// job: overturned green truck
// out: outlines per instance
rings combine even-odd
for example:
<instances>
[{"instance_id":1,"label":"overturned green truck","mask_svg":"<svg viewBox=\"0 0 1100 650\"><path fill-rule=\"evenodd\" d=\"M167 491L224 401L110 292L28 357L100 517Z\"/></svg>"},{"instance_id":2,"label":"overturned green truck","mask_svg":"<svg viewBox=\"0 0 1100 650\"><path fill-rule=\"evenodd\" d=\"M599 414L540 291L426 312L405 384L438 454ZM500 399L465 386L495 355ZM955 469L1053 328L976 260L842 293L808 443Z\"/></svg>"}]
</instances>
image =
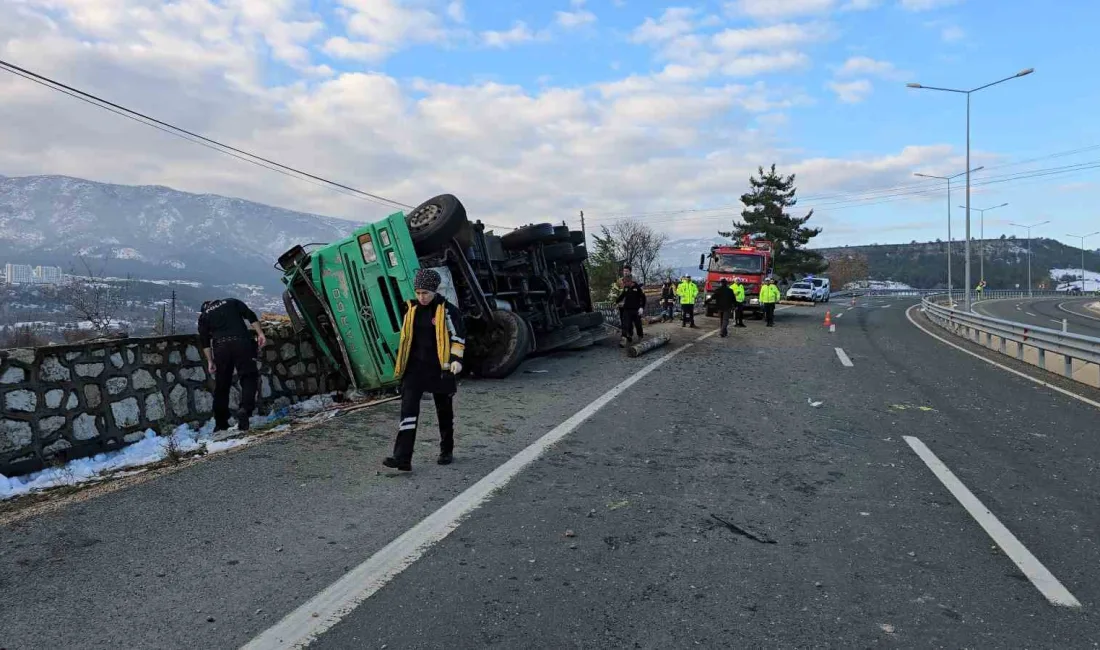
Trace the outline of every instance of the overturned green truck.
<instances>
[{"instance_id":1,"label":"overturned green truck","mask_svg":"<svg viewBox=\"0 0 1100 650\"><path fill-rule=\"evenodd\" d=\"M531 354L587 348L605 336L602 315L593 308L585 262L587 254L583 233L549 223L531 224L499 236L479 221L470 222L463 204L453 195L444 194L428 200L407 214L397 212L382 220L359 227L349 236L335 243L296 245L279 257L277 267L283 274L284 304L295 331L312 335L318 347L353 389L367 390L395 384L394 369L402 319L414 294L413 279L419 268L434 268L444 279L439 291L461 310L468 330L464 372L487 378L506 378Z\"/></svg>"}]
</instances>

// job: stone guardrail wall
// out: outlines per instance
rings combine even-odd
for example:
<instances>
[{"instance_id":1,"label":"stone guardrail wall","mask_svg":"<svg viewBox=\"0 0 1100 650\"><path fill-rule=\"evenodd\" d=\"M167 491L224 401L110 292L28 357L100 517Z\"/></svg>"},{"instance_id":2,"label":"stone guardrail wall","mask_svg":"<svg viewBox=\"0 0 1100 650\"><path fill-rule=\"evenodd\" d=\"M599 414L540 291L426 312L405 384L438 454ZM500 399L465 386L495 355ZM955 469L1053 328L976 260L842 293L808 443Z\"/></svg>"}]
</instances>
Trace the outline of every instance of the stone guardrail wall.
<instances>
[{"instance_id":1,"label":"stone guardrail wall","mask_svg":"<svg viewBox=\"0 0 1100 650\"><path fill-rule=\"evenodd\" d=\"M166 435L178 424L206 422L213 414L213 377L208 375L196 335L171 336L109 340L37 348L0 350L0 474L12 476L40 469L55 459L65 460L117 449L140 438L148 428ZM307 334L300 338L286 326L264 324L268 342L260 356L259 410L279 408L315 394L342 389ZM231 395L231 407L236 409L240 398L239 382L235 380Z\"/></svg>"}]
</instances>

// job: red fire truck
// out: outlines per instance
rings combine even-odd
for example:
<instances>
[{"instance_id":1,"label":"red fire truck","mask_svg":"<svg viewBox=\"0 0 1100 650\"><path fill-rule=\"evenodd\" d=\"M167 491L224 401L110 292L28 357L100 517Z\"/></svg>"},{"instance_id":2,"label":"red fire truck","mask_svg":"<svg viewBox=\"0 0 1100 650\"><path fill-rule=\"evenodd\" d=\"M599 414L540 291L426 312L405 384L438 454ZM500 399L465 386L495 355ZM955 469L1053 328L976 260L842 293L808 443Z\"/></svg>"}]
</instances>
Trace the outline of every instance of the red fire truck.
<instances>
[{"instance_id":1,"label":"red fire truck","mask_svg":"<svg viewBox=\"0 0 1100 650\"><path fill-rule=\"evenodd\" d=\"M764 316L759 300L759 294L763 280L772 270L773 243L747 234L742 236L739 243L733 244L712 246L709 257L705 254L701 254L699 269L706 271L704 290L704 307L707 317L715 314L712 293L721 279L725 278L732 285L734 277L741 277L745 291L745 301L744 310L758 319Z\"/></svg>"}]
</instances>

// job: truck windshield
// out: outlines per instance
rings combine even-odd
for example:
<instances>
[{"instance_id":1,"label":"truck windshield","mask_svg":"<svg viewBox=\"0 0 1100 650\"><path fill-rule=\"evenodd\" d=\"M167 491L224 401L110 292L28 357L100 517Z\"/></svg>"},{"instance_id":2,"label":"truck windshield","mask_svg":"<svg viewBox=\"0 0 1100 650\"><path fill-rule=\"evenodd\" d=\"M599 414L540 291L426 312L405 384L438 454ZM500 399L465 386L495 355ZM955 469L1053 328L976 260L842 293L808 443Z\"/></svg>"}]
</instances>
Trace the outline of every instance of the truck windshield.
<instances>
[{"instance_id":1,"label":"truck windshield","mask_svg":"<svg viewBox=\"0 0 1100 650\"><path fill-rule=\"evenodd\" d=\"M763 256L751 254L733 253L723 253L711 258L709 271L728 273L761 273L763 269Z\"/></svg>"}]
</instances>

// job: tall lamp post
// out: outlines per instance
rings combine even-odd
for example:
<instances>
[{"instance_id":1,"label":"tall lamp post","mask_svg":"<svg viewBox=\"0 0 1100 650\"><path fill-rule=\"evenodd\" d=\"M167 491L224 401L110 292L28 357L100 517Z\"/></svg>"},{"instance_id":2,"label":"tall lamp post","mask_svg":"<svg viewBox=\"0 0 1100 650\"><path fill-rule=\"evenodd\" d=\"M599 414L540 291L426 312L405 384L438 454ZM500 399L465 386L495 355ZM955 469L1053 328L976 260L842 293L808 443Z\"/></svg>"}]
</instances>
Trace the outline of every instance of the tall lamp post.
<instances>
[{"instance_id":1,"label":"tall lamp post","mask_svg":"<svg viewBox=\"0 0 1100 650\"><path fill-rule=\"evenodd\" d=\"M1084 240L1089 237L1100 234L1100 231L1096 231L1085 235L1075 235L1069 234L1068 237L1077 238L1081 239L1081 288L1083 294L1085 291L1085 255Z\"/></svg>"},{"instance_id":2,"label":"tall lamp post","mask_svg":"<svg viewBox=\"0 0 1100 650\"><path fill-rule=\"evenodd\" d=\"M952 260L951 199L951 181L968 173L964 171L951 176L939 176L920 173L913 173L918 177L943 180L947 183L947 200L948 236L947 259L947 277L948 299L949 303L953 306L952 277ZM975 172L984 169L984 165L968 171Z\"/></svg>"},{"instance_id":3,"label":"tall lamp post","mask_svg":"<svg viewBox=\"0 0 1100 650\"><path fill-rule=\"evenodd\" d=\"M1047 221L1042 222L1030 225L1025 225L1012 223L1011 225L1018 227L1026 228L1028 233L1028 297L1032 297L1031 259L1031 236L1030 234L1031 228L1050 223L1048 219Z\"/></svg>"},{"instance_id":4,"label":"tall lamp post","mask_svg":"<svg viewBox=\"0 0 1100 650\"><path fill-rule=\"evenodd\" d=\"M973 208L973 211L977 211L981 214L980 221L980 238L981 242L980 251L980 279L984 281L984 250L985 246L984 239L984 212L987 211L1007 206L1008 202L1002 204L983 209ZM958 207L963 208L963 206Z\"/></svg>"},{"instance_id":5,"label":"tall lamp post","mask_svg":"<svg viewBox=\"0 0 1100 650\"><path fill-rule=\"evenodd\" d=\"M970 97L972 93L982 90L1015 78L1025 76L1034 72L1034 68L1028 68L1008 77L968 90L926 86L918 83L908 83L907 87L917 89L924 89L965 94L967 99L966 110L966 210L965 275L966 290L965 297L965 307L967 311L971 311L971 285L970 242L971 237L970 226L970 107Z\"/></svg>"}]
</instances>

